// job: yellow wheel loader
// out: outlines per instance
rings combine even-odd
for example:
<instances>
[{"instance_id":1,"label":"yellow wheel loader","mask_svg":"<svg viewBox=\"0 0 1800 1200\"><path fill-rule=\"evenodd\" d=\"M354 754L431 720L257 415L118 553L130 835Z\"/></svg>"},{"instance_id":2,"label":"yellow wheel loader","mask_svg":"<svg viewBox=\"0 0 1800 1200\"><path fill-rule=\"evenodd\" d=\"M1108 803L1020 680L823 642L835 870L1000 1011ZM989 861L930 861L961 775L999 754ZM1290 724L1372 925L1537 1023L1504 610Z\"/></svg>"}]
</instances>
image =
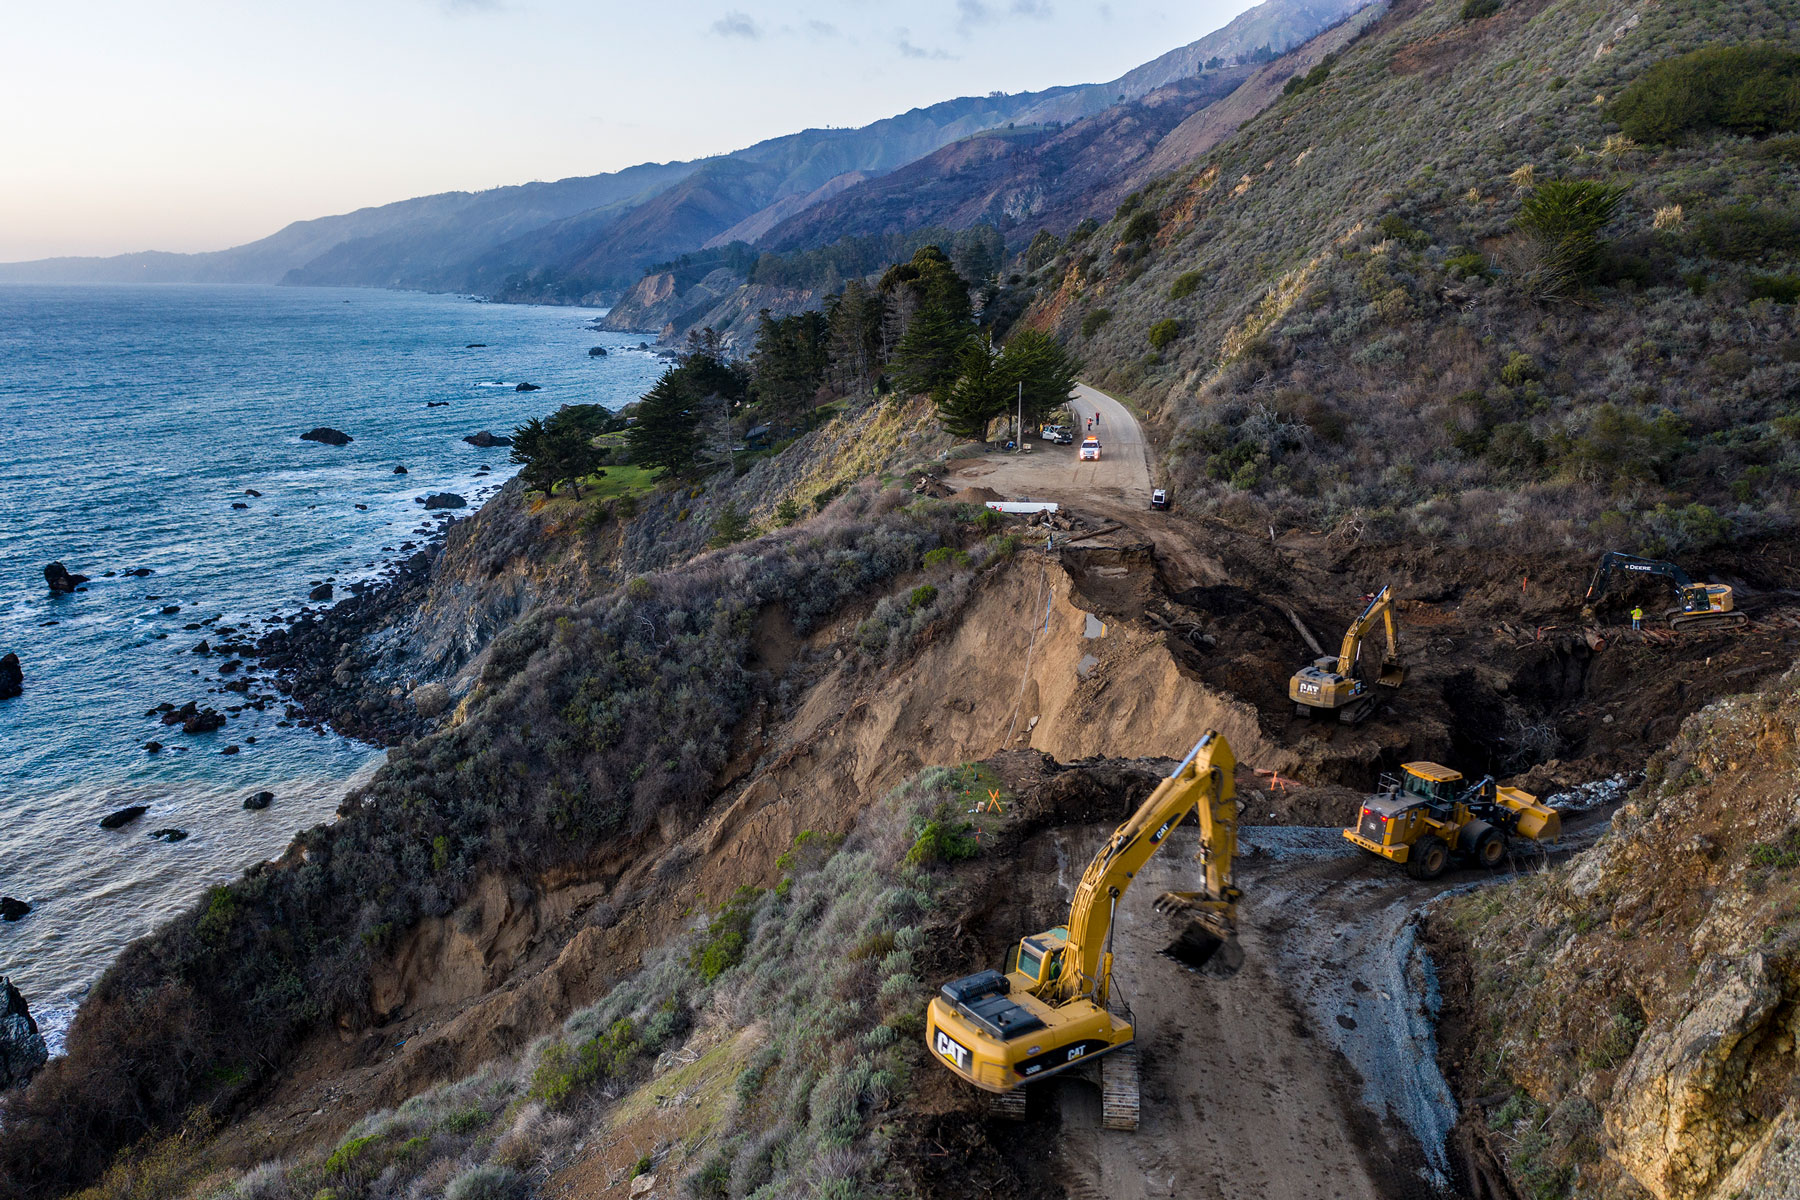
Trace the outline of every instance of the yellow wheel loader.
<instances>
[{"instance_id":1,"label":"yellow wheel loader","mask_svg":"<svg viewBox=\"0 0 1800 1200\"><path fill-rule=\"evenodd\" d=\"M1372 689L1360 669L1363 639L1381 622L1386 623L1387 651L1374 682L1376 688L1394 690L1404 682L1407 670L1401 661L1391 589L1385 586L1372 598L1344 635L1338 657L1321 657L1292 675L1288 693L1298 716L1335 712L1341 724L1356 724L1368 718L1376 709L1381 692Z\"/></svg>"},{"instance_id":2,"label":"yellow wheel loader","mask_svg":"<svg viewBox=\"0 0 1800 1200\"><path fill-rule=\"evenodd\" d=\"M1365 850L1403 866L1413 878L1431 881L1444 873L1456 853L1483 867L1495 868L1505 861L1510 837L1540 843L1560 836L1560 816L1555 809L1539 804L1536 797L1515 788L1498 786L1490 776L1464 789L1462 773L1432 762L1403 763L1401 776L1384 778L1381 790L1362 804L1355 827L1344 829L1343 837Z\"/></svg>"},{"instance_id":3,"label":"yellow wheel loader","mask_svg":"<svg viewBox=\"0 0 1800 1200\"><path fill-rule=\"evenodd\" d=\"M1224 738L1210 731L1128 820L1120 825L1088 866L1075 890L1066 924L1025 937L1009 950L1003 971L987 970L944 984L928 1006L925 1037L932 1056L964 1080L996 1095L996 1112L1023 1116L1023 1086L1100 1059L1103 1121L1109 1128L1136 1129L1138 1109L1137 1063L1130 1009L1113 989L1112 929L1119 902L1137 873L1187 815L1198 815L1205 888L1197 892L1164 892L1155 907L1190 918L1182 936L1165 952L1198 971L1219 976L1234 974L1244 960L1235 935L1235 910L1240 894L1231 882L1236 846L1235 760Z\"/></svg>"},{"instance_id":4,"label":"yellow wheel loader","mask_svg":"<svg viewBox=\"0 0 1800 1200\"><path fill-rule=\"evenodd\" d=\"M1666 610L1663 615L1672 629L1732 629L1747 624L1747 615L1734 610L1734 594L1731 586L1723 584L1702 584L1694 582L1680 566L1669 562L1639 558L1616 551L1610 551L1603 555L1584 597L1583 616L1590 620L1609 587L1616 570L1626 577L1643 576L1666 578L1675 591L1677 606Z\"/></svg>"}]
</instances>

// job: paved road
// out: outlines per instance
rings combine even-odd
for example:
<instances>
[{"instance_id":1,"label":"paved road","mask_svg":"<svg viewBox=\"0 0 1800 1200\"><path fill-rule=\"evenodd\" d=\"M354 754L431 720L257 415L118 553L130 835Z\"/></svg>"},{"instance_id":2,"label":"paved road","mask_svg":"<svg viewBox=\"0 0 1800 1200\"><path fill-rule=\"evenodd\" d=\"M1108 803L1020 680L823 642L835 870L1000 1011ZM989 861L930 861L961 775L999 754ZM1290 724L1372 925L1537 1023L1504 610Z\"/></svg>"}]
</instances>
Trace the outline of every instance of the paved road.
<instances>
[{"instance_id":1,"label":"paved road","mask_svg":"<svg viewBox=\"0 0 1800 1200\"><path fill-rule=\"evenodd\" d=\"M1121 402L1086 384L1076 384L1070 405L1076 411L1078 434L1084 429L1088 420L1097 414L1100 418L1099 427L1090 431L1101 439L1102 457L1099 462L1077 462L1073 485L1092 496L1147 503L1151 480L1148 457L1149 446L1140 423Z\"/></svg>"}]
</instances>

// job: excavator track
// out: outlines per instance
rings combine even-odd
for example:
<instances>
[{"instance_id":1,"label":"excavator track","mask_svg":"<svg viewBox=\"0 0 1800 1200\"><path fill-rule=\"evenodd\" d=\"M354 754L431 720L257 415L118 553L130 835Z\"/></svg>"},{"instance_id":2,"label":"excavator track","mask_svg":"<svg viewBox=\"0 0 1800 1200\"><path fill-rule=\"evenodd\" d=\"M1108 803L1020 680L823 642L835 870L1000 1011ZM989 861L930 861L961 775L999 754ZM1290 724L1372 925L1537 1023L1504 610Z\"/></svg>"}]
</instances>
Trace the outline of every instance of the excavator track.
<instances>
[{"instance_id":1,"label":"excavator track","mask_svg":"<svg viewBox=\"0 0 1800 1200\"><path fill-rule=\"evenodd\" d=\"M1138 1127L1140 1112L1140 1090L1138 1049L1134 1042L1107 1053L1100 1061L1102 1100L1102 1122L1105 1128L1134 1132Z\"/></svg>"},{"instance_id":2,"label":"excavator track","mask_svg":"<svg viewBox=\"0 0 1800 1200\"><path fill-rule=\"evenodd\" d=\"M1738 612L1684 613L1678 610L1672 610L1666 615L1671 629L1687 631L1701 631L1717 629L1736 629L1748 623L1748 615Z\"/></svg>"},{"instance_id":3,"label":"excavator track","mask_svg":"<svg viewBox=\"0 0 1800 1200\"><path fill-rule=\"evenodd\" d=\"M989 1095L989 1115L994 1119L1010 1121L1023 1121L1027 1114L1027 1095L1024 1087L1017 1087L1008 1092Z\"/></svg>"}]
</instances>

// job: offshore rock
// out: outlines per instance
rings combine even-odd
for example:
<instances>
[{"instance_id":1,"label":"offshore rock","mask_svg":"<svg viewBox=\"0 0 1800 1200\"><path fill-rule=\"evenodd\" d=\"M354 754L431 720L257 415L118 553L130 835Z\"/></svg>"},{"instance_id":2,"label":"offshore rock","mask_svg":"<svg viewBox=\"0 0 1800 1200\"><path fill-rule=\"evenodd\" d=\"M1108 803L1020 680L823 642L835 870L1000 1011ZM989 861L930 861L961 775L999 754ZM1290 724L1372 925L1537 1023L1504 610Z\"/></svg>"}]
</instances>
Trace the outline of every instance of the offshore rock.
<instances>
[{"instance_id":1,"label":"offshore rock","mask_svg":"<svg viewBox=\"0 0 1800 1200\"><path fill-rule=\"evenodd\" d=\"M119 810L104 817L99 822L99 826L104 829L117 829L139 818L148 811L148 806L142 805L136 805Z\"/></svg>"},{"instance_id":2,"label":"offshore rock","mask_svg":"<svg viewBox=\"0 0 1800 1200\"><path fill-rule=\"evenodd\" d=\"M468 503L464 497L456 493L442 492L427 497L423 502L426 510L452 509L466 507Z\"/></svg>"},{"instance_id":3,"label":"offshore rock","mask_svg":"<svg viewBox=\"0 0 1800 1200\"><path fill-rule=\"evenodd\" d=\"M31 905L25 902L10 896L0 896L0 919L10 922L19 920L32 911Z\"/></svg>"},{"instance_id":4,"label":"offshore rock","mask_svg":"<svg viewBox=\"0 0 1800 1200\"><path fill-rule=\"evenodd\" d=\"M0 700L16 697L22 693L23 675L21 663L16 653L8 653L0 658Z\"/></svg>"},{"instance_id":5,"label":"offshore rock","mask_svg":"<svg viewBox=\"0 0 1800 1200\"><path fill-rule=\"evenodd\" d=\"M44 569L45 580L51 590L62 593L73 593L79 585L89 582L90 576L69 573L62 562L53 562L46 565Z\"/></svg>"},{"instance_id":6,"label":"offshore rock","mask_svg":"<svg viewBox=\"0 0 1800 1200\"><path fill-rule=\"evenodd\" d=\"M243 809L254 811L267 809L273 801L275 797L273 792L265 790L254 793L243 801Z\"/></svg>"},{"instance_id":7,"label":"offshore rock","mask_svg":"<svg viewBox=\"0 0 1800 1200\"><path fill-rule=\"evenodd\" d=\"M47 1046L22 994L8 979L0 976L0 1090L24 1085L48 1059Z\"/></svg>"},{"instance_id":8,"label":"offshore rock","mask_svg":"<svg viewBox=\"0 0 1800 1200\"><path fill-rule=\"evenodd\" d=\"M475 434L467 436L463 439L466 443L483 449L501 446L510 446L514 443L511 438L496 435L486 429Z\"/></svg>"},{"instance_id":9,"label":"offshore rock","mask_svg":"<svg viewBox=\"0 0 1800 1200\"><path fill-rule=\"evenodd\" d=\"M332 599L334 592L333 584L326 582L312 588L308 595L308 601L326 601Z\"/></svg>"},{"instance_id":10,"label":"offshore rock","mask_svg":"<svg viewBox=\"0 0 1800 1200\"><path fill-rule=\"evenodd\" d=\"M311 441L334 446L342 446L350 443L353 439L350 435L330 427L317 427L300 435L301 440Z\"/></svg>"}]
</instances>

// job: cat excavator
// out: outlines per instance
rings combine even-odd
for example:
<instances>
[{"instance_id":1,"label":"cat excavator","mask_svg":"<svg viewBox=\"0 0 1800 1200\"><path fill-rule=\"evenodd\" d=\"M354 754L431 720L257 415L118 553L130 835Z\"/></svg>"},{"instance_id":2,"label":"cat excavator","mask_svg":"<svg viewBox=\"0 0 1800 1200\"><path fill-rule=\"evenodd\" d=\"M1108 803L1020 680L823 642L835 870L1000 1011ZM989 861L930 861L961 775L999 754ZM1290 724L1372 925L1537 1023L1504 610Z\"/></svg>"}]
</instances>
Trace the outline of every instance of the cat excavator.
<instances>
[{"instance_id":1,"label":"cat excavator","mask_svg":"<svg viewBox=\"0 0 1800 1200\"><path fill-rule=\"evenodd\" d=\"M931 1055L962 1079L992 1094L997 1115L1023 1117L1026 1085L1099 1060L1105 1127L1129 1130L1137 1128L1139 1103L1135 1034L1130 1009L1114 988L1112 934L1120 900L1136 875L1186 816L1197 815L1205 886L1198 892L1163 892L1154 902L1158 911L1187 917L1185 930L1164 953L1202 974L1223 978L1237 972L1244 959L1235 934L1235 912L1240 893L1232 881L1237 833L1233 754L1222 735L1208 731L1176 769L1103 844L1077 885L1066 924L1025 937L1009 949L1003 971L987 970L944 984L928 1006L925 1035Z\"/></svg>"},{"instance_id":2,"label":"cat excavator","mask_svg":"<svg viewBox=\"0 0 1800 1200\"><path fill-rule=\"evenodd\" d=\"M1675 590L1678 606L1665 611L1664 615L1672 629L1735 628L1746 624L1748 619L1744 613L1734 611L1733 589L1727 584L1696 584L1679 565L1670 562L1646 559L1610 550L1602 556L1583 600L1583 615L1590 620L1612 581L1614 572L1667 578Z\"/></svg>"},{"instance_id":3,"label":"cat excavator","mask_svg":"<svg viewBox=\"0 0 1800 1200\"><path fill-rule=\"evenodd\" d=\"M1403 684L1407 671L1401 660L1390 587L1384 586L1369 602L1345 633L1338 657L1324 656L1297 671L1290 679L1289 694L1298 716L1335 712L1342 724L1356 724L1368 718L1375 710L1381 693L1371 689L1359 667L1363 641L1379 621L1386 623L1387 651L1375 680L1376 687L1392 690Z\"/></svg>"}]
</instances>

